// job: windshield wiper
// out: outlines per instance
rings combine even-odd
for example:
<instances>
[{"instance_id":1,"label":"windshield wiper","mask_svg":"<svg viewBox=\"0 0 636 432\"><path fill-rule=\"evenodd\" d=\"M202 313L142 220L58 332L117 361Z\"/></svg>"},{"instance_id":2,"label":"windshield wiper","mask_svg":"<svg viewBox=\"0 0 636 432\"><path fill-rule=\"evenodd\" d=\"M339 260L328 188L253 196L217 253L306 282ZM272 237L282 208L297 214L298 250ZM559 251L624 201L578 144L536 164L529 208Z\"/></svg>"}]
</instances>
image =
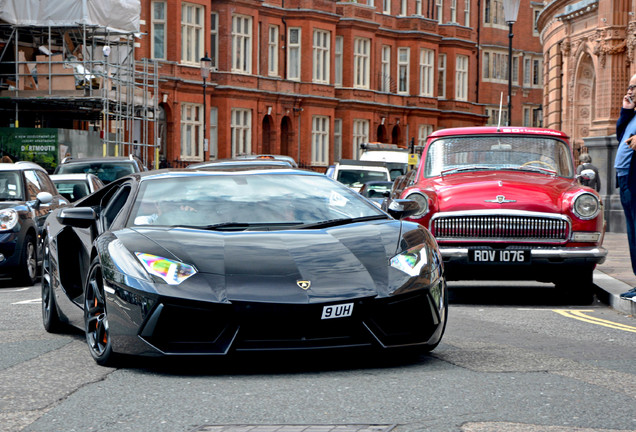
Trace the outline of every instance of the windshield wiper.
<instances>
[{"instance_id":1,"label":"windshield wiper","mask_svg":"<svg viewBox=\"0 0 636 432\"><path fill-rule=\"evenodd\" d=\"M367 221L385 219L389 218L385 215L374 215L372 216L368 216L353 218L344 218L327 220L319 222L301 225L296 228L302 229L325 228L359 222Z\"/></svg>"},{"instance_id":2,"label":"windshield wiper","mask_svg":"<svg viewBox=\"0 0 636 432\"><path fill-rule=\"evenodd\" d=\"M443 176L446 174L457 172L465 171L482 170L493 170L493 166L480 166L474 165L476 166L466 166L451 168L444 170L442 170L440 174Z\"/></svg>"},{"instance_id":3,"label":"windshield wiper","mask_svg":"<svg viewBox=\"0 0 636 432\"><path fill-rule=\"evenodd\" d=\"M269 231L278 229L295 228L303 223L299 221L285 221L283 222L258 222L250 223L228 222L213 224L205 226L197 225L178 225L179 227L184 228L198 229L216 231L243 231L258 230Z\"/></svg>"},{"instance_id":4,"label":"windshield wiper","mask_svg":"<svg viewBox=\"0 0 636 432\"><path fill-rule=\"evenodd\" d=\"M551 169L534 165L528 165L528 166L506 167L505 169L513 170L526 171L539 172L544 173L548 173L552 175L556 175L557 173L556 171Z\"/></svg>"}]
</instances>

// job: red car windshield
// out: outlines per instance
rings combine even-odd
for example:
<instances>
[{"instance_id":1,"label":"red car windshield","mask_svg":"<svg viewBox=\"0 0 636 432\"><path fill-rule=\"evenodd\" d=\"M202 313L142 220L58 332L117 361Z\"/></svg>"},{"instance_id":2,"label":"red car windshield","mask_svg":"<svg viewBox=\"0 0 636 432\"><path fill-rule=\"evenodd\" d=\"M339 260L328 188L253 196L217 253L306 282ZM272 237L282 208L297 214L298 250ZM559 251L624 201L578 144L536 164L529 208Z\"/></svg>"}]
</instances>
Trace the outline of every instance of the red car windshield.
<instances>
[{"instance_id":1,"label":"red car windshield","mask_svg":"<svg viewBox=\"0 0 636 432\"><path fill-rule=\"evenodd\" d=\"M511 170L534 171L564 177L573 177L574 173L572 158L569 146L561 140L546 137L511 135L478 136L472 135L444 137L432 142L428 147L425 158L424 177L432 177L462 171L485 170Z\"/></svg>"}]
</instances>

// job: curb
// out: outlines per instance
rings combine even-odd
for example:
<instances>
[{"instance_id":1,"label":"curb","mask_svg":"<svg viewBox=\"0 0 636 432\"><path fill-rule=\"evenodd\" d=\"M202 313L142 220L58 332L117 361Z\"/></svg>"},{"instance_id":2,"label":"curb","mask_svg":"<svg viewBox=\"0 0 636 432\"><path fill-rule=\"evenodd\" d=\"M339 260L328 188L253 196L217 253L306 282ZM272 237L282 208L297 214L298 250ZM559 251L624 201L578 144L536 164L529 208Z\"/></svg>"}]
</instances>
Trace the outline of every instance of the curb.
<instances>
[{"instance_id":1,"label":"curb","mask_svg":"<svg viewBox=\"0 0 636 432\"><path fill-rule=\"evenodd\" d=\"M595 270L593 276L593 281L597 288L599 288L596 293L598 299L618 311L629 315L636 316L636 301L628 300L620 298L620 294L634 288L629 285L604 273L599 270Z\"/></svg>"}]
</instances>

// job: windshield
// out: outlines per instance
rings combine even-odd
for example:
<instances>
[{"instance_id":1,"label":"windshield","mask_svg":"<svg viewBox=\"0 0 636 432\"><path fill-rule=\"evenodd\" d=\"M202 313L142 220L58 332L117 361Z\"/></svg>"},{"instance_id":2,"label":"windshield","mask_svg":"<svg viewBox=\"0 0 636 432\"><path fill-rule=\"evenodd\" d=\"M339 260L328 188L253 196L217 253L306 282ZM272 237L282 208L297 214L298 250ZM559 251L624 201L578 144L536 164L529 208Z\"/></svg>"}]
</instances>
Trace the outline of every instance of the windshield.
<instances>
[{"instance_id":1,"label":"windshield","mask_svg":"<svg viewBox=\"0 0 636 432\"><path fill-rule=\"evenodd\" d=\"M128 222L129 225L157 225L180 226L214 229L228 228L253 229L291 228L337 221L349 221L361 218L388 218L378 208L351 190L324 176L293 174L270 174L262 172L246 174L227 174L171 177L150 179L143 181Z\"/></svg>"},{"instance_id":2,"label":"windshield","mask_svg":"<svg viewBox=\"0 0 636 432\"><path fill-rule=\"evenodd\" d=\"M23 200L23 191L20 173L11 171L0 171L0 200Z\"/></svg>"},{"instance_id":3,"label":"windshield","mask_svg":"<svg viewBox=\"0 0 636 432\"><path fill-rule=\"evenodd\" d=\"M427 150L424 176L431 177L460 171L475 170L519 170L541 172L566 177L573 177L574 173L570 149L565 142L547 137L510 135L504 136L468 136L461 136L440 138L431 143Z\"/></svg>"},{"instance_id":4,"label":"windshield","mask_svg":"<svg viewBox=\"0 0 636 432\"><path fill-rule=\"evenodd\" d=\"M72 163L60 165L57 174L86 173L90 173L96 175L105 184L109 183L121 177L135 172L134 166L132 162L87 162L85 163Z\"/></svg>"}]
</instances>

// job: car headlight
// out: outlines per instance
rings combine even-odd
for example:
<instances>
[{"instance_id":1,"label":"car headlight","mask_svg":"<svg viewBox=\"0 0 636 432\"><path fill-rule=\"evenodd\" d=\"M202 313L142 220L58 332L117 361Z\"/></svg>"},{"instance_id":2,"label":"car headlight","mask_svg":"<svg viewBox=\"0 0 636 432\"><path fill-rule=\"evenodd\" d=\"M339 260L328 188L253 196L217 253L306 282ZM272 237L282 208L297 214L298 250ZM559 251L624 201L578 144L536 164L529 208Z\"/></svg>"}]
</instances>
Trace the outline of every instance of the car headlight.
<instances>
[{"instance_id":1,"label":"car headlight","mask_svg":"<svg viewBox=\"0 0 636 432\"><path fill-rule=\"evenodd\" d=\"M171 285L178 285L198 272L193 266L185 263L146 253L135 252L135 254L139 260L150 274L154 275L162 279L167 283Z\"/></svg>"},{"instance_id":2,"label":"car headlight","mask_svg":"<svg viewBox=\"0 0 636 432\"><path fill-rule=\"evenodd\" d=\"M415 192L417 193L412 193L406 196L405 199L412 200L418 203L420 210L416 213L410 216L412 218L419 218L423 216L428 213L429 209L428 198L427 196L421 193Z\"/></svg>"},{"instance_id":3,"label":"car headlight","mask_svg":"<svg viewBox=\"0 0 636 432\"><path fill-rule=\"evenodd\" d=\"M14 228L18 221L18 212L13 209L5 209L0 211L0 231L10 230Z\"/></svg>"},{"instance_id":4,"label":"car headlight","mask_svg":"<svg viewBox=\"0 0 636 432\"><path fill-rule=\"evenodd\" d=\"M412 277L419 276L422 269L428 262L426 246L422 244L407 250L391 258L390 263L392 267L402 271Z\"/></svg>"},{"instance_id":5,"label":"car headlight","mask_svg":"<svg viewBox=\"0 0 636 432\"><path fill-rule=\"evenodd\" d=\"M575 198L573 205L573 211L575 215L581 219L586 220L592 219L596 217L600 212L601 206L599 199L594 195L590 193L583 193Z\"/></svg>"}]
</instances>

